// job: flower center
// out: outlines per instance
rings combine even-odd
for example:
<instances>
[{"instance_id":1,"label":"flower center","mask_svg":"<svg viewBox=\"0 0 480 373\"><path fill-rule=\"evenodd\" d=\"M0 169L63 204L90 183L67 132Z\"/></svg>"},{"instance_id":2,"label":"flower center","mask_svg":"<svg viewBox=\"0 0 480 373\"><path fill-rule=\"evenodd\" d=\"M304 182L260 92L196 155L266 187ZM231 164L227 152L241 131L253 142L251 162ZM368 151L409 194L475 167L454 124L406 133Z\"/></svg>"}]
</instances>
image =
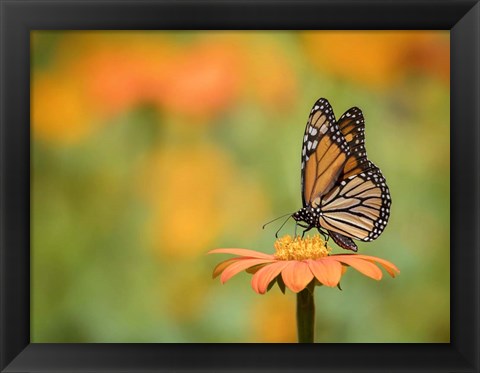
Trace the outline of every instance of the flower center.
<instances>
[{"instance_id":1,"label":"flower center","mask_svg":"<svg viewBox=\"0 0 480 373\"><path fill-rule=\"evenodd\" d=\"M292 238L289 234L276 240L274 246L276 252L274 255L277 260L295 260L316 259L328 256L331 250L331 249L327 247L325 242L321 239L319 235L316 235L312 237L300 238L301 237Z\"/></svg>"}]
</instances>

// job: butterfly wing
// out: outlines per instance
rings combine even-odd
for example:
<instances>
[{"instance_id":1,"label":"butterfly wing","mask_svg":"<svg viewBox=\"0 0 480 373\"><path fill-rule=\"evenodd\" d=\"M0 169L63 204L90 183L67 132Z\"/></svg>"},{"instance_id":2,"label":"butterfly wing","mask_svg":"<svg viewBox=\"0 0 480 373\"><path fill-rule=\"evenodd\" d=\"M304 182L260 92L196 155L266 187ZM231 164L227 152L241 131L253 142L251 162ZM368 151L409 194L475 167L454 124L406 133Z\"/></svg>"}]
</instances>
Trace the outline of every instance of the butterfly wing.
<instances>
[{"instance_id":1,"label":"butterfly wing","mask_svg":"<svg viewBox=\"0 0 480 373\"><path fill-rule=\"evenodd\" d=\"M308 205L315 207L319 205L322 197L330 191L337 181L344 168L345 163L350 154L348 145L336 122L334 114L328 100L321 98L314 104L307 122L305 133L303 140L301 171L302 198L304 207Z\"/></svg>"},{"instance_id":2,"label":"butterfly wing","mask_svg":"<svg viewBox=\"0 0 480 373\"><path fill-rule=\"evenodd\" d=\"M372 163L367 158L365 146L365 120L362 112L358 107L353 107L344 113L340 118L338 122L339 127L349 146L350 154L344 167L340 180L344 180L351 176L367 171L372 167Z\"/></svg>"},{"instance_id":3,"label":"butterfly wing","mask_svg":"<svg viewBox=\"0 0 480 373\"><path fill-rule=\"evenodd\" d=\"M389 191L381 172L367 157L365 146L365 120L362 112L358 107L353 107L343 114L338 121L339 127L349 146L350 154L339 177L337 186L325 200L327 211L320 223L328 230L330 235L337 244L346 249L357 251L357 247L351 237L367 241L377 238L383 231L388 220L391 201ZM331 196L339 196L341 203L332 204Z\"/></svg>"},{"instance_id":4,"label":"butterfly wing","mask_svg":"<svg viewBox=\"0 0 480 373\"><path fill-rule=\"evenodd\" d=\"M375 239L383 232L389 219L391 200L390 194L384 178L380 170L372 164L369 170L356 175L353 175L342 181L337 185L322 199L321 208L323 214L319 217L320 225L329 231L335 232L341 235L355 239L365 241L371 241Z\"/></svg>"},{"instance_id":5,"label":"butterfly wing","mask_svg":"<svg viewBox=\"0 0 480 373\"><path fill-rule=\"evenodd\" d=\"M343 114L337 124L331 107L327 100L322 98L317 101L311 111L307 124L303 141L302 156L302 198L304 206L321 207L322 215L319 219L319 225L328 230L329 234L338 245L346 249L357 251L357 247L353 239L368 241L375 239L382 233L388 221L391 201L390 194L380 169L367 159L365 147L365 123L362 111L355 107Z\"/></svg>"}]
</instances>

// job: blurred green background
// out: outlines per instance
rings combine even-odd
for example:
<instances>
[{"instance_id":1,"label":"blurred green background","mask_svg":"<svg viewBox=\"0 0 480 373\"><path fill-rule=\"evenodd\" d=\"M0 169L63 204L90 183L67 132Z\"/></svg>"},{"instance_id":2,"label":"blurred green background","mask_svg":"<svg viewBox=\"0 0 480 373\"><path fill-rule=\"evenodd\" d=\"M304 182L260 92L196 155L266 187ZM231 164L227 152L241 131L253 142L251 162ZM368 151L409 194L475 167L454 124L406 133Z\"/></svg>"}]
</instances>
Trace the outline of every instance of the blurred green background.
<instances>
[{"instance_id":1,"label":"blurred green background","mask_svg":"<svg viewBox=\"0 0 480 373\"><path fill-rule=\"evenodd\" d=\"M369 158L383 170L393 199L390 222L382 236L372 243L359 243L360 252L390 260L401 269L400 277L377 282L350 270L341 281L343 290L321 287L316 290L317 342L450 342L449 127L449 35L448 31L356 32L114 32L35 31L31 35L32 78L31 83L32 162L31 215L31 342L296 342L294 294L282 295L277 287L262 297L250 290L250 275L242 273L223 286L210 278L214 265L228 255L205 255L208 250L220 247L242 247L272 253L276 224L260 229L264 222L301 207L300 182L300 151L306 119L315 100L324 96L331 102L337 118L352 105L362 108L366 119L366 141ZM291 222L282 233L294 234Z\"/></svg>"}]
</instances>

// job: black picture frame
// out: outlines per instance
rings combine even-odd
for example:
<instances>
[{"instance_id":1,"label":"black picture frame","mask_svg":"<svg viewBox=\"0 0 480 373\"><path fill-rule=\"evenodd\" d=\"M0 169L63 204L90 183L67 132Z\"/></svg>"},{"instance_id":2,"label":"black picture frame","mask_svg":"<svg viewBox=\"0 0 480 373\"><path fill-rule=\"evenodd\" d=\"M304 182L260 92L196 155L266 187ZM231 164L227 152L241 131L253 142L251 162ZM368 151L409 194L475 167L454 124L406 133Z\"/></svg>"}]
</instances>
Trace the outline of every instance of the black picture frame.
<instances>
[{"instance_id":1,"label":"black picture frame","mask_svg":"<svg viewBox=\"0 0 480 373\"><path fill-rule=\"evenodd\" d=\"M478 1L411 1L340 0L336 1L287 0L175 1L110 1L0 0L1 52L1 189L0 256L1 326L0 368L2 372L89 371L299 371L418 371L479 372L479 366L479 174L480 6ZM451 344L315 344L309 345L287 344L32 344L29 337L30 327L30 247L30 30L43 30L77 29L258 29L439 29L451 31Z\"/></svg>"}]
</instances>

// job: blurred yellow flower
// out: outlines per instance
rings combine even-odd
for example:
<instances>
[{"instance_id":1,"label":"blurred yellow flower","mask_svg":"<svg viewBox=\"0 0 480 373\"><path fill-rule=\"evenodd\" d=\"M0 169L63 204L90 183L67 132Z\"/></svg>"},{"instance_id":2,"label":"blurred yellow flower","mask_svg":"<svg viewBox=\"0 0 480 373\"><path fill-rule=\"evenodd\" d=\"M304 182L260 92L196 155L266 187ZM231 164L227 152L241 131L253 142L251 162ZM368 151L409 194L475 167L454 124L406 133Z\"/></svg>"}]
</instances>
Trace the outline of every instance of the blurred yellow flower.
<instances>
[{"instance_id":1,"label":"blurred yellow flower","mask_svg":"<svg viewBox=\"0 0 480 373\"><path fill-rule=\"evenodd\" d=\"M161 257L186 258L203 254L222 233L240 230L236 233L241 235L243 225L238 222L246 216L265 216L266 204L264 195L259 185L251 183L247 183L242 180L242 173L222 150L210 145L192 145L188 147L167 148L152 157L147 163L141 183L142 192L149 202L153 215L147 226L148 245L154 248Z\"/></svg>"},{"instance_id":2,"label":"blurred yellow flower","mask_svg":"<svg viewBox=\"0 0 480 373\"><path fill-rule=\"evenodd\" d=\"M247 66L249 70L249 90L254 99L258 101L268 109L276 111L283 111L291 108L297 97L298 84L296 72L286 55L280 48L264 43L258 43L249 49Z\"/></svg>"},{"instance_id":3,"label":"blurred yellow flower","mask_svg":"<svg viewBox=\"0 0 480 373\"><path fill-rule=\"evenodd\" d=\"M95 117L89 109L89 104L88 99L82 90L81 81L81 77L76 76L65 71L58 71L54 72L34 72L32 77L31 90L31 120L34 138L58 144L72 144L82 140L91 133L95 125Z\"/></svg>"}]
</instances>

